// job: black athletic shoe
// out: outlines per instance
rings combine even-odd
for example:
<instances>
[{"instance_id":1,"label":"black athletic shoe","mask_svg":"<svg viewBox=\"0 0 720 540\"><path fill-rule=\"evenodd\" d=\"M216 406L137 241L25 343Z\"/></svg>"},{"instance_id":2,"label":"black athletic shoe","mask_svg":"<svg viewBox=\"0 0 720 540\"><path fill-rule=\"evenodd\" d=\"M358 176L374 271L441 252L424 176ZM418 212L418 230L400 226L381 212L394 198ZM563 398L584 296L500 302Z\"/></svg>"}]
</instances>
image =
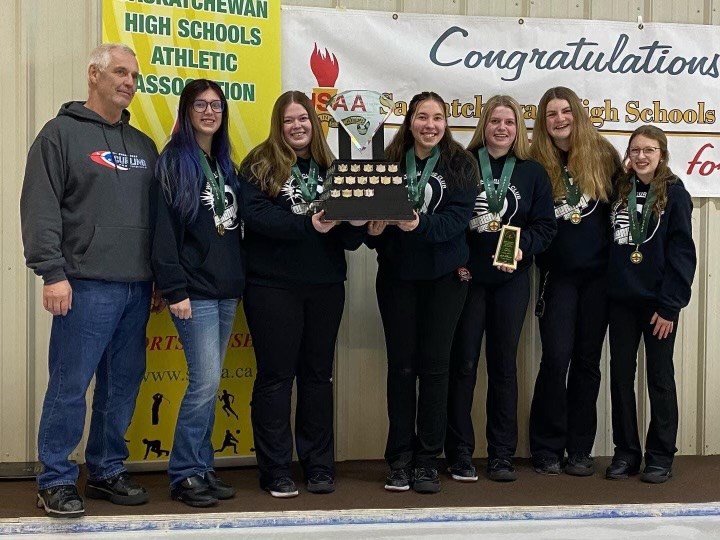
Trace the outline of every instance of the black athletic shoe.
<instances>
[{"instance_id":1,"label":"black athletic shoe","mask_svg":"<svg viewBox=\"0 0 720 540\"><path fill-rule=\"evenodd\" d=\"M208 483L206 479L199 475L194 475L185 479L171 488L171 498L184 503L192 507L209 507L217 504L218 498L212 494Z\"/></svg>"},{"instance_id":2,"label":"black athletic shoe","mask_svg":"<svg viewBox=\"0 0 720 540\"><path fill-rule=\"evenodd\" d=\"M326 472L317 472L310 475L307 481L307 488L308 492L319 494L325 494L335 492L335 484L333 476Z\"/></svg>"},{"instance_id":3,"label":"black athletic shoe","mask_svg":"<svg viewBox=\"0 0 720 540\"><path fill-rule=\"evenodd\" d=\"M475 468L470 461L460 461L448 467L448 472L452 479L462 482L474 482L478 480L478 476Z\"/></svg>"},{"instance_id":4,"label":"black athletic shoe","mask_svg":"<svg viewBox=\"0 0 720 540\"><path fill-rule=\"evenodd\" d=\"M37 499L37 508L43 508L48 516L53 517L61 517L70 518L82 516L85 512L83 499L80 496L75 485L60 485L38 491Z\"/></svg>"},{"instance_id":5,"label":"black athletic shoe","mask_svg":"<svg viewBox=\"0 0 720 540\"><path fill-rule=\"evenodd\" d=\"M593 475L595 471L593 458L587 454L576 453L569 456L565 466L565 473L570 475L583 477Z\"/></svg>"},{"instance_id":6,"label":"black athletic shoe","mask_svg":"<svg viewBox=\"0 0 720 540\"><path fill-rule=\"evenodd\" d=\"M436 493L440 491L441 486L437 469L430 467L425 468L419 467L421 468L415 468L413 474L413 489L418 493Z\"/></svg>"},{"instance_id":7,"label":"black athletic shoe","mask_svg":"<svg viewBox=\"0 0 720 540\"><path fill-rule=\"evenodd\" d=\"M517 474L510 459L504 458L493 458L489 460L487 470L489 479L493 481L502 482L506 482L515 481L517 478Z\"/></svg>"},{"instance_id":8,"label":"black athletic shoe","mask_svg":"<svg viewBox=\"0 0 720 540\"><path fill-rule=\"evenodd\" d=\"M220 500L225 500L234 497L236 491L232 486L221 480L217 477L214 471L208 471L204 477L208 485L209 491L211 495Z\"/></svg>"},{"instance_id":9,"label":"black athletic shoe","mask_svg":"<svg viewBox=\"0 0 720 540\"><path fill-rule=\"evenodd\" d=\"M143 504L148 501L148 495L145 489L134 481L127 472L122 472L115 476L104 480L88 480L85 489L85 496L92 499L101 499L108 500L113 504L133 506Z\"/></svg>"},{"instance_id":10,"label":"black athletic shoe","mask_svg":"<svg viewBox=\"0 0 720 540\"><path fill-rule=\"evenodd\" d=\"M392 469L390 473L386 478L385 489L389 491L408 491L410 488L410 476L407 469L401 468L396 469Z\"/></svg>"},{"instance_id":11,"label":"black athletic shoe","mask_svg":"<svg viewBox=\"0 0 720 540\"><path fill-rule=\"evenodd\" d=\"M535 472L544 475L559 475L561 472L561 468L560 461L556 458L545 457L541 458L532 458L531 463Z\"/></svg>"},{"instance_id":12,"label":"black athletic shoe","mask_svg":"<svg viewBox=\"0 0 720 540\"><path fill-rule=\"evenodd\" d=\"M672 476L671 468L658 466L646 466L640 478L643 482L656 484L663 483L670 479Z\"/></svg>"},{"instance_id":13,"label":"black athletic shoe","mask_svg":"<svg viewBox=\"0 0 720 540\"><path fill-rule=\"evenodd\" d=\"M267 491L274 497L279 498L289 498L297 496L299 493L295 483L290 477L283 477L276 479L263 488Z\"/></svg>"},{"instance_id":14,"label":"black athletic shoe","mask_svg":"<svg viewBox=\"0 0 720 540\"><path fill-rule=\"evenodd\" d=\"M630 476L639 474L639 466L630 463L622 459L617 458L613 458L611 465L607 467L605 475L606 479L626 479Z\"/></svg>"}]
</instances>

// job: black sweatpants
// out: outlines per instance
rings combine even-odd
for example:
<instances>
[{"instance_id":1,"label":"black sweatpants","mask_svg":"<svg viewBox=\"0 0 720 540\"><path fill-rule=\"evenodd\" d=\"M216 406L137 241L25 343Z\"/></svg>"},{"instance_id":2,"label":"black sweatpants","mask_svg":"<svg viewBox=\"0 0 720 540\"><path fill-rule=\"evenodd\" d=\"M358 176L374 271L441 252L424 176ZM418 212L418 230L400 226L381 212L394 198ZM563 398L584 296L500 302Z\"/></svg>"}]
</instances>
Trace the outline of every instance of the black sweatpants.
<instances>
[{"instance_id":1,"label":"black sweatpants","mask_svg":"<svg viewBox=\"0 0 720 540\"><path fill-rule=\"evenodd\" d=\"M504 283L492 286L476 283L471 283L461 317L456 330L452 348L448 406L448 426L445 443L445 453L450 464L472 458L475 447L475 439L471 413L483 334L486 334L486 356L488 379L488 388L486 401L488 456L510 459L514 456L517 444L517 349L530 295L528 271L523 271Z\"/></svg>"},{"instance_id":2,"label":"black sweatpants","mask_svg":"<svg viewBox=\"0 0 720 540\"><path fill-rule=\"evenodd\" d=\"M256 454L262 487L283 476L289 476L293 445L290 422L292 385L295 378L297 385L295 428L295 441L298 456L306 476L319 472L334 474L333 408L333 384L332 380L335 345L344 304L345 292L343 282L331 285L299 287L286 289L247 284L243 304L256 355L257 371L252 395L251 414Z\"/></svg>"},{"instance_id":3,"label":"black sweatpants","mask_svg":"<svg viewBox=\"0 0 720 540\"><path fill-rule=\"evenodd\" d=\"M539 320L542 349L541 362L535 385L530 416L530 448L532 457L562 459L566 449L569 455L576 453L591 454L597 427L596 404L600 386L600 360L608 323L607 277L604 272L559 275L554 273L541 274L540 298L545 304L544 312Z\"/></svg>"},{"instance_id":4,"label":"black sweatpants","mask_svg":"<svg viewBox=\"0 0 720 540\"><path fill-rule=\"evenodd\" d=\"M674 329L667 338L661 340L652 335L653 327L650 322L655 311L653 307L645 303L627 303L613 300L610 305L610 347L611 355L610 366L613 440L615 447L614 456L635 465L640 465L642 454L638 432L635 387L635 377L637 365L637 353L641 336L645 344L646 368L651 417L645 444L645 466L671 467L677 449L675 445L678 427L678 409L673 360L674 341L678 331L678 322L674 321Z\"/></svg>"},{"instance_id":5,"label":"black sweatpants","mask_svg":"<svg viewBox=\"0 0 720 540\"><path fill-rule=\"evenodd\" d=\"M391 468L424 467L437 467L437 457L442 453L446 426L448 371L453 334L462 309L467 290L467 283L459 280L454 272L435 280L419 281L403 281L388 275L380 268L376 282L377 299L384 328L388 361L387 396L389 427L385 458Z\"/></svg>"}]
</instances>

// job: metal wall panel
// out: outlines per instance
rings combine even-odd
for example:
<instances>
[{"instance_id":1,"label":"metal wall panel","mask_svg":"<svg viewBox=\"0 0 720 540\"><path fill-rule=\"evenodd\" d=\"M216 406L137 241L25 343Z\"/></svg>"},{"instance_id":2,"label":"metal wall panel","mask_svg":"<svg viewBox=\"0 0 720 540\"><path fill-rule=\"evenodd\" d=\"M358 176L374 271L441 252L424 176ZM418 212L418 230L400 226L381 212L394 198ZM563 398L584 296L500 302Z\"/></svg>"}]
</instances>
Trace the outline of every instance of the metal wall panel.
<instances>
[{"instance_id":1,"label":"metal wall panel","mask_svg":"<svg viewBox=\"0 0 720 540\"><path fill-rule=\"evenodd\" d=\"M100 0L73 0L59 5L52 0L7 0L0 24L0 49L3 85L0 89L0 114L5 125L0 137L1 198L0 224L4 233L0 239L0 302L4 308L0 316L0 462L34 459L36 426L47 378L47 346L50 318L40 305L41 283L23 268L18 215L18 201L27 149L42 125L55 115L62 102L86 97L86 54L100 39ZM716 359L720 346L720 252L716 249L720 239L720 200L696 198L693 225L699 260L691 305L682 313L676 345L676 371L681 418L678 444L681 454L720 454L720 398L720 364ZM338 459L382 458L387 428L385 397L386 365L383 334L373 288L376 269L375 253L363 247L350 255L346 310L339 336L336 375L336 441ZM719 0L692 0L684 3L665 0L600 1L481 0L289 0L283 3L292 5L437 14L600 19L635 21L640 14L644 21L720 24ZM529 309L518 354L520 441L518 455L527 455L527 418L541 352L537 324ZM595 450L599 455L612 453L607 343L602 360L603 384L598 402L598 433ZM476 426L478 455L484 454L484 407L486 387L485 366L481 360L473 414ZM645 390L639 393L640 425L647 428L648 406ZM640 354L639 387L644 389L643 358Z\"/></svg>"}]
</instances>

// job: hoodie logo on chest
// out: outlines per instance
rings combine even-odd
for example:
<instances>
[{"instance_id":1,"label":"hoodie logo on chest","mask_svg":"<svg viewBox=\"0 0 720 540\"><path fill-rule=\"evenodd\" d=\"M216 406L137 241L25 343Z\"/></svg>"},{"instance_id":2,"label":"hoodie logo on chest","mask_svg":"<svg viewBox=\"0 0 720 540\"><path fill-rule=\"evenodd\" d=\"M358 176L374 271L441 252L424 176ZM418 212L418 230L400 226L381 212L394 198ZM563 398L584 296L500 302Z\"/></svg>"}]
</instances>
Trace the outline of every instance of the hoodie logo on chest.
<instances>
[{"instance_id":1,"label":"hoodie logo on chest","mask_svg":"<svg viewBox=\"0 0 720 540\"><path fill-rule=\"evenodd\" d=\"M93 162L110 169L116 169L122 171L126 171L130 169L147 169L147 160L136 155L129 155L122 153L115 153L105 150L97 150L88 155Z\"/></svg>"}]
</instances>

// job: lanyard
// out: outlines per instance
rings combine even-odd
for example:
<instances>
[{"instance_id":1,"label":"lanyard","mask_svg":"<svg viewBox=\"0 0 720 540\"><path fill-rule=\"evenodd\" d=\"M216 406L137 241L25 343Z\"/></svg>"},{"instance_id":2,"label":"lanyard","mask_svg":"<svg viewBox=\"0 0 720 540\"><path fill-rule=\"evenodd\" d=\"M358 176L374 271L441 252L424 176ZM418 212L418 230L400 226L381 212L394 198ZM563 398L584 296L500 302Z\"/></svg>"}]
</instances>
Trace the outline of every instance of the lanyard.
<instances>
[{"instance_id":1,"label":"lanyard","mask_svg":"<svg viewBox=\"0 0 720 540\"><path fill-rule=\"evenodd\" d=\"M318 165L311 157L310 162L310 167L307 181L304 180L297 164L293 164L291 171L291 175L298 185L300 189L303 199L306 203L310 203L314 201L317 195L318 175Z\"/></svg>"},{"instance_id":2,"label":"lanyard","mask_svg":"<svg viewBox=\"0 0 720 540\"><path fill-rule=\"evenodd\" d=\"M650 184L642 211L642 222L638 221L637 210L637 178L633 175L632 180L632 188L628 196L628 210L631 236L634 244L638 246L644 242L647 236L649 221L656 198L656 194L653 190Z\"/></svg>"},{"instance_id":3,"label":"lanyard","mask_svg":"<svg viewBox=\"0 0 720 540\"><path fill-rule=\"evenodd\" d=\"M491 212L495 214L499 213L502 209L505 198L516 161L515 155L507 155L502 171L499 186L495 187L494 180L489 158L487 147L483 147L478 150L478 157L482 174L482 179L487 200L488 208Z\"/></svg>"},{"instance_id":4,"label":"lanyard","mask_svg":"<svg viewBox=\"0 0 720 540\"><path fill-rule=\"evenodd\" d=\"M208 183L209 183L213 196L213 207L215 215L220 218L223 216L226 208L225 203L224 184L224 177L219 167L217 169L217 177L212 171L205 153L201 150L199 150L199 156L201 167Z\"/></svg>"},{"instance_id":5,"label":"lanyard","mask_svg":"<svg viewBox=\"0 0 720 540\"><path fill-rule=\"evenodd\" d=\"M416 210L421 208L424 200L424 196L425 188L432 173L439 159L439 149L436 145L432 150L419 180L417 178L417 169L414 148L410 147L406 153L405 160L408 185L407 187L413 206Z\"/></svg>"}]
</instances>

